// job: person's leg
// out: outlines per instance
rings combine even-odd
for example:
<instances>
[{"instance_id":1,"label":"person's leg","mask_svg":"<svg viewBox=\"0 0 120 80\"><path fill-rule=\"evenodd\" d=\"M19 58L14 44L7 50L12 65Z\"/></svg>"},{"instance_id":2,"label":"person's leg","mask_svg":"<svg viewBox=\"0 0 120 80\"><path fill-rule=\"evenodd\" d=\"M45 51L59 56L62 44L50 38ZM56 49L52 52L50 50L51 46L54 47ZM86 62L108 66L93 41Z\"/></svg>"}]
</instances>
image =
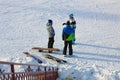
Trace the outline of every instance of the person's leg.
<instances>
[{"instance_id":1,"label":"person's leg","mask_svg":"<svg viewBox=\"0 0 120 80\"><path fill-rule=\"evenodd\" d=\"M67 49L67 45L68 45L67 41L64 41L64 44L63 55L66 55Z\"/></svg>"},{"instance_id":2,"label":"person's leg","mask_svg":"<svg viewBox=\"0 0 120 80\"><path fill-rule=\"evenodd\" d=\"M72 55L73 53L72 45L72 41L69 41L69 55Z\"/></svg>"},{"instance_id":3,"label":"person's leg","mask_svg":"<svg viewBox=\"0 0 120 80\"><path fill-rule=\"evenodd\" d=\"M54 38L49 38L48 47L49 48L53 48ZM52 53L52 51L47 51L50 53Z\"/></svg>"},{"instance_id":4,"label":"person's leg","mask_svg":"<svg viewBox=\"0 0 120 80\"><path fill-rule=\"evenodd\" d=\"M53 48L54 40L54 38L51 38L51 46L49 47Z\"/></svg>"},{"instance_id":5,"label":"person's leg","mask_svg":"<svg viewBox=\"0 0 120 80\"><path fill-rule=\"evenodd\" d=\"M49 37L48 44L48 48L50 48L51 40Z\"/></svg>"}]
</instances>

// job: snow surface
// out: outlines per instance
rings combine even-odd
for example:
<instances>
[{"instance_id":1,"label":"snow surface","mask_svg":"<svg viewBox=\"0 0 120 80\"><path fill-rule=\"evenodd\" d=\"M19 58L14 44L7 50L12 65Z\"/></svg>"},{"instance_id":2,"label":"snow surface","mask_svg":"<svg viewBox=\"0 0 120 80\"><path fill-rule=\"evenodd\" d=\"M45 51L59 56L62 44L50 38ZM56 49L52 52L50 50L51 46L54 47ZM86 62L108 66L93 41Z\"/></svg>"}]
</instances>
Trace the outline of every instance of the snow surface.
<instances>
[{"instance_id":1,"label":"snow surface","mask_svg":"<svg viewBox=\"0 0 120 80\"><path fill-rule=\"evenodd\" d=\"M59 68L59 78L56 80L66 80L67 78L71 78L74 80L120 80L120 9L120 0L0 0L0 61L8 61L22 63L34 63L39 64L33 59L28 57L24 57L23 52L29 51L32 54L39 57L44 63L41 65L47 65L58 66ZM62 27L62 23L66 22L68 20L68 16L70 13L74 13L75 18L77 22L76 35L76 42L73 46L74 53L72 58L64 58L62 54L63 47L63 43L61 35L63 26ZM49 61L42 57L41 53L36 52L30 49L34 46L36 46L47 47L48 37L46 27L46 23L48 19L52 19L54 23L53 24L56 33L55 38L55 42L54 47L61 49L59 50L61 51L52 54L50 54L68 61L68 63L66 64L59 64L50 60L51 61ZM4 70L9 71L8 70L7 66L4 66ZM22 67L18 67L17 70L21 70L24 68ZM4 65L0 65L1 68Z\"/></svg>"}]
</instances>

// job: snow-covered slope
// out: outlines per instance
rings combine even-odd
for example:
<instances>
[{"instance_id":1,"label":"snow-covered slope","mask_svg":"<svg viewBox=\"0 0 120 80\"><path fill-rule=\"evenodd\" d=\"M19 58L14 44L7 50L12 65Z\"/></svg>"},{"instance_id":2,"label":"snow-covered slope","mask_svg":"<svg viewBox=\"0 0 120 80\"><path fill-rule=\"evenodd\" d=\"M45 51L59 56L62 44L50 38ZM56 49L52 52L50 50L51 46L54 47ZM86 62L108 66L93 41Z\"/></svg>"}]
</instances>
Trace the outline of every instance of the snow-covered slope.
<instances>
[{"instance_id":1,"label":"snow-covered slope","mask_svg":"<svg viewBox=\"0 0 120 80\"><path fill-rule=\"evenodd\" d=\"M0 61L7 61L23 63L38 63L31 58L27 58L21 54L23 53L21 52L28 51L34 55L38 56L44 61L43 65L49 65L58 66L59 68L59 72L60 76L58 80L65 80L69 77L74 78L74 80L120 80L120 46L120 10L119 12L120 6L120 1L118 0L63 0L57 0L59 1L53 0L0 0ZM61 51L57 53L51 55L62 58L68 61L68 63L66 64L58 64L54 62L46 61L46 59L42 57L39 53L32 50L30 49L34 46L38 46L47 47L47 46L48 37L46 27L46 23L48 19L52 19L53 21L53 26L55 30L56 33L55 38L55 42L54 47L58 47ZM71 58L64 58L62 54L63 47L63 43L61 35L63 26L62 27L62 23L66 22L68 19L68 14L73 13L75 17L77 23L76 34L76 41L75 45L73 45L74 56ZM5 67L5 68L7 72L7 68ZM21 70L22 66L21 68L18 68Z\"/></svg>"}]
</instances>

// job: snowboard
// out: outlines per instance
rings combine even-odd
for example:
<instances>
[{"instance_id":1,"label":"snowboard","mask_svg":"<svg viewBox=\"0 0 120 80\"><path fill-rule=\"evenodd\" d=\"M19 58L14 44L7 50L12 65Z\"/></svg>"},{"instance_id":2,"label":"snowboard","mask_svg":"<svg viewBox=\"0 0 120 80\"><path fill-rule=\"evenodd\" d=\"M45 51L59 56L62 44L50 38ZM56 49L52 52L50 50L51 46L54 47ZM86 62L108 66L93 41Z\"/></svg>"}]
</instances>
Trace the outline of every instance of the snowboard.
<instances>
[{"instance_id":1,"label":"snowboard","mask_svg":"<svg viewBox=\"0 0 120 80\"><path fill-rule=\"evenodd\" d=\"M49 54L42 54L44 57L50 59L59 63L67 63L67 61L56 57Z\"/></svg>"},{"instance_id":2,"label":"snowboard","mask_svg":"<svg viewBox=\"0 0 120 80\"><path fill-rule=\"evenodd\" d=\"M38 50L39 52L46 51L61 51L57 48L48 48L38 47L34 47L31 49Z\"/></svg>"},{"instance_id":3,"label":"snowboard","mask_svg":"<svg viewBox=\"0 0 120 80\"><path fill-rule=\"evenodd\" d=\"M28 52L23 52L23 55L24 53L27 57L31 57L35 60L40 64L43 63L41 62L43 61L38 58L32 55Z\"/></svg>"}]
</instances>

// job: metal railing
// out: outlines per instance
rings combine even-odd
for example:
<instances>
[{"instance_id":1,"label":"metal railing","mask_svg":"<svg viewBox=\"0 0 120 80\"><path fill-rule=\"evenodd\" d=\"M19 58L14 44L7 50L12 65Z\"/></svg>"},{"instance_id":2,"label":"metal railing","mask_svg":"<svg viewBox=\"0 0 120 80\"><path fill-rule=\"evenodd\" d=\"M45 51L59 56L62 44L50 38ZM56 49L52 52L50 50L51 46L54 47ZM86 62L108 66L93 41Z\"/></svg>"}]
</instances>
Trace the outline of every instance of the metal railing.
<instances>
[{"instance_id":1,"label":"metal railing","mask_svg":"<svg viewBox=\"0 0 120 80\"><path fill-rule=\"evenodd\" d=\"M0 69L0 80L56 80L58 76L58 68L56 67L47 66L43 66L35 64L24 64L20 63L6 62L0 61L0 65L4 66L2 65L8 65L10 69L10 71L9 72L5 72L5 70L1 69L1 66ZM19 72L18 73L16 69L15 69L15 66L20 66L24 67L22 66L27 67L23 70L25 71Z\"/></svg>"}]
</instances>

